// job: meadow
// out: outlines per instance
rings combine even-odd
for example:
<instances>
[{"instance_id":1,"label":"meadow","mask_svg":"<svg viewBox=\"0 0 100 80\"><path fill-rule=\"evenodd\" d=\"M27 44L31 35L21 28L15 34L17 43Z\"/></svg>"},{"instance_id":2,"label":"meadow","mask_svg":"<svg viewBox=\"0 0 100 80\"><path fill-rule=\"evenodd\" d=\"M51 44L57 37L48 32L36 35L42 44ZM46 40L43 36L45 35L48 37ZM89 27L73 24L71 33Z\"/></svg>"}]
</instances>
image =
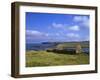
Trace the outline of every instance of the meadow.
<instances>
[{"instance_id":1,"label":"meadow","mask_svg":"<svg viewBox=\"0 0 100 80\"><path fill-rule=\"evenodd\" d=\"M48 52L45 50L38 51L30 50L31 51L26 51L26 67L30 67L45 66L54 66L69 65L78 65L85 64L89 64L89 55L84 53L76 54L67 54L69 53L63 54L64 53L61 54L60 52L60 54L52 52Z\"/></svg>"}]
</instances>

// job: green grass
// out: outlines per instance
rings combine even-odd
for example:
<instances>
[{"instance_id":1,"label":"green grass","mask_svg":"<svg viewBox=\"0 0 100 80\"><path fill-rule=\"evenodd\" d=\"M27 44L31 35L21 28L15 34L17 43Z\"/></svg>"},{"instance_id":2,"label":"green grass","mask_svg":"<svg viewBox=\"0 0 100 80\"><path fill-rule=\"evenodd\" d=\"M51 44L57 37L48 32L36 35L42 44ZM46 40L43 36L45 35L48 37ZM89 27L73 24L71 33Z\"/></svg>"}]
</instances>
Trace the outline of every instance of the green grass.
<instances>
[{"instance_id":1,"label":"green grass","mask_svg":"<svg viewBox=\"0 0 100 80\"><path fill-rule=\"evenodd\" d=\"M82 53L76 55L64 54L59 54L51 52L41 51L27 51L26 54L26 67L30 67L41 66L50 66L65 65L72 65L85 64L89 64L89 55Z\"/></svg>"}]
</instances>

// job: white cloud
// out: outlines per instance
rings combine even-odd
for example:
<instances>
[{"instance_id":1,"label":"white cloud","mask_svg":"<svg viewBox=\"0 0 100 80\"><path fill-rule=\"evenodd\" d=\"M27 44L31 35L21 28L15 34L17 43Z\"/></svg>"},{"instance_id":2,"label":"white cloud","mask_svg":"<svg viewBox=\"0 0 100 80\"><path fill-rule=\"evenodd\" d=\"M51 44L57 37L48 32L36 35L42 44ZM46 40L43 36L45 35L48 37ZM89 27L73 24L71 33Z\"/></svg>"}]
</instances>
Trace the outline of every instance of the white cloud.
<instances>
[{"instance_id":1,"label":"white cloud","mask_svg":"<svg viewBox=\"0 0 100 80\"><path fill-rule=\"evenodd\" d=\"M38 31L34 30L26 30L26 34L29 35L41 35L42 33Z\"/></svg>"},{"instance_id":2,"label":"white cloud","mask_svg":"<svg viewBox=\"0 0 100 80\"><path fill-rule=\"evenodd\" d=\"M57 36L60 36L60 34L58 33L54 34Z\"/></svg>"},{"instance_id":3,"label":"white cloud","mask_svg":"<svg viewBox=\"0 0 100 80\"><path fill-rule=\"evenodd\" d=\"M75 16L73 20L76 22L82 21L83 19L83 17L81 16Z\"/></svg>"},{"instance_id":4,"label":"white cloud","mask_svg":"<svg viewBox=\"0 0 100 80\"><path fill-rule=\"evenodd\" d=\"M79 22L80 24L81 25L87 27L89 27L89 18L86 16L75 16L73 19L74 22Z\"/></svg>"},{"instance_id":5,"label":"white cloud","mask_svg":"<svg viewBox=\"0 0 100 80\"><path fill-rule=\"evenodd\" d=\"M38 38L45 37L48 36L44 33L40 32L36 30L26 30L26 36L29 37Z\"/></svg>"},{"instance_id":6,"label":"white cloud","mask_svg":"<svg viewBox=\"0 0 100 80\"><path fill-rule=\"evenodd\" d=\"M76 22L83 21L89 20L88 19L88 17L86 16L75 16L73 20Z\"/></svg>"},{"instance_id":7,"label":"white cloud","mask_svg":"<svg viewBox=\"0 0 100 80\"><path fill-rule=\"evenodd\" d=\"M87 21L83 21L82 25L89 28L89 20L85 20Z\"/></svg>"},{"instance_id":8,"label":"white cloud","mask_svg":"<svg viewBox=\"0 0 100 80\"><path fill-rule=\"evenodd\" d=\"M79 38L80 36L78 34L72 33L67 33L67 37L74 38L72 37L76 38Z\"/></svg>"},{"instance_id":9,"label":"white cloud","mask_svg":"<svg viewBox=\"0 0 100 80\"><path fill-rule=\"evenodd\" d=\"M69 27L69 30L78 31L80 30L78 25L74 25L74 26Z\"/></svg>"},{"instance_id":10,"label":"white cloud","mask_svg":"<svg viewBox=\"0 0 100 80\"><path fill-rule=\"evenodd\" d=\"M44 35L46 35L48 38L49 34L48 33Z\"/></svg>"},{"instance_id":11,"label":"white cloud","mask_svg":"<svg viewBox=\"0 0 100 80\"><path fill-rule=\"evenodd\" d=\"M60 23L54 23L56 22L52 23L52 26L55 28L64 28L65 25Z\"/></svg>"},{"instance_id":12,"label":"white cloud","mask_svg":"<svg viewBox=\"0 0 100 80\"><path fill-rule=\"evenodd\" d=\"M45 35L48 37L56 36L60 36L60 33L46 33Z\"/></svg>"}]
</instances>

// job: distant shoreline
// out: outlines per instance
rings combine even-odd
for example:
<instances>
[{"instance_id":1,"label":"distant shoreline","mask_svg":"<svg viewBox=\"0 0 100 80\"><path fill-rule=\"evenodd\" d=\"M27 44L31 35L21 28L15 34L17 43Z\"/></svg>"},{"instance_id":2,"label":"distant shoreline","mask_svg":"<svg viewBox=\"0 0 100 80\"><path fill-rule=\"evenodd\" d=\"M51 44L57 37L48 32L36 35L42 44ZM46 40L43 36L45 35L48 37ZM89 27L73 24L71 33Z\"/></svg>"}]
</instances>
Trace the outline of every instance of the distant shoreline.
<instances>
[{"instance_id":1,"label":"distant shoreline","mask_svg":"<svg viewBox=\"0 0 100 80\"><path fill-rule=\"evenodd\" d=\"M73 49L71 48L75 49L77 44L80 44L83 50L84 51L88 51L89 53L89 41L84 41L80 42L46 42L42 43L38 44L40 43L36 44L38 43L32 44L26 44L26 51L33 50L37 51L42 50L53 49L57 48L58 49L64 48L62 49Z\"/></svg>"},{"instance_id":2,"label":"distant shoreline","mask_svg":"<svg viewBox=\"0 0 100 80\"><path fill-rule=\"evenodd\" d=\"M89 43L91 41L73 41L61 42L52 42L49 41L45 42L39 42L27 43L26 41L26 44L44 44L57 43L85 43L83 42L87 43L85 42Z\"/></svg>"}]
</instances>

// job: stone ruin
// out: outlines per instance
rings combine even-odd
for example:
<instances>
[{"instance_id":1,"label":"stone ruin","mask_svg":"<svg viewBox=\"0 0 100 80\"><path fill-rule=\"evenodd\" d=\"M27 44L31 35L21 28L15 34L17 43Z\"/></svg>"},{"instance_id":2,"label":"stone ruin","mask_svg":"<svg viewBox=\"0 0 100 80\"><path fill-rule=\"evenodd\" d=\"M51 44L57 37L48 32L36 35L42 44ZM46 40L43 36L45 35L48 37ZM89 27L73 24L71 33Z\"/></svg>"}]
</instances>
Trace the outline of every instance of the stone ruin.
<instances>
[{"instance_id":1,"label":"stone ruin","mask_svg":"<svg viewBox=\"0 0 100 80\"><path fill-rule=\"evenodd\" d=\"M82 53L82 48L80 44L77 44L76 47L76 54Z\"/></svg>"}]
</instances>

